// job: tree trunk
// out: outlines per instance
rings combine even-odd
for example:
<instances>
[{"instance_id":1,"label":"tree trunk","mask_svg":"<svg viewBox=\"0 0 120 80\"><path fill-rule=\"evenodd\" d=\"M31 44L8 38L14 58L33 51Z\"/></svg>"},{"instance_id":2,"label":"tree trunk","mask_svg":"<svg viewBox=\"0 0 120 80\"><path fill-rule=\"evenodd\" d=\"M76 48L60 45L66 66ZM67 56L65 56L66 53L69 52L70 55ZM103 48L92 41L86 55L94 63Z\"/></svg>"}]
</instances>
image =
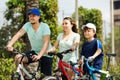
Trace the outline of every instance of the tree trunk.
<instances>
[{"instance_id":1,"label":"tree trunk","mask_svg":"<svg viewBox=\"0 0 120 80\"><path fill-rule=\"evenodd\" d=\"M39 0L27 0L26 3L26 8L25 6L26 10L26 18L27 16L26 21L27 23L28 19L28 11L33 8L39 8Z\"/></svg>"}]
</instances>

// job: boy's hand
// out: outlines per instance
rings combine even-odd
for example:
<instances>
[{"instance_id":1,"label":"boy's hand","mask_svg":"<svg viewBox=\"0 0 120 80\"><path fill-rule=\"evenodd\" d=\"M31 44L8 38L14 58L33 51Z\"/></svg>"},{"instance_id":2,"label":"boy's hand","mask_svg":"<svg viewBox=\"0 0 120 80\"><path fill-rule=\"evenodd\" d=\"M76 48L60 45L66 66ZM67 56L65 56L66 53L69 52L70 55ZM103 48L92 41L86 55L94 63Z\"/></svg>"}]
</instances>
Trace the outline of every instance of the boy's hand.
<instances>
[{"instance_id":1,"label":"boy's hand","mask_svg":"<svg viewBox=\"0 0 120 80\"><path fill-rule=\"evenodd\" d=\"M91 62L95 59L91 56L89 58L88 56L88 61Z\"/></svg>"}]
</instances>

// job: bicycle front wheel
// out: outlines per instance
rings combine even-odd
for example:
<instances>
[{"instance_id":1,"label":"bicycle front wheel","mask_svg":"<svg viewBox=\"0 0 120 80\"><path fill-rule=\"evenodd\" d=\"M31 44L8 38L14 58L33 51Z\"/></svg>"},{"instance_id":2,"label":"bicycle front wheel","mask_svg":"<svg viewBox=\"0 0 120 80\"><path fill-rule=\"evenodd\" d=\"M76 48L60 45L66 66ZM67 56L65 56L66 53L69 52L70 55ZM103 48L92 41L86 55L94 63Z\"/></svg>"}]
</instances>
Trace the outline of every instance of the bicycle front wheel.
<instances>
[{"instance_id":1,"label":"bicycle front wheel","mask_svg":"<svg viewBox=\"0 0 120 80\"><path fill-rule=\"evenodd\" d=\"M19 73L14 73L13 75L12 73L11 80L20 80L20 76Z\"/></svg>"},{"instance_id":2,"label":"bicycle front wheel","mask_svg":"<svg viewBox=\"0 0 120 80\"><path fill-rule=\"evenodd\" d=\"M113 76L110 76L105 79L107 80L113 80Z\"/></svg>"},{"instance_id":3,"label":"bicycle front wheel","mask_svg":"<svg viewBox=\"0 0 120 80\"><path fill-rule=\"evenodd\" d=\"M43 80L60 80L60 79L54 76L48 76L42 79Z\"/></svg>"},{"instance_id":4,"label":"bicycle front wheel","mask_svg":"<svg viewBox=\"0 0 120 80\"><path fill-rule=\"evenodd\" d=\"M120 80L120 76L114 75L109 77L105 80Z\"/></svg>"}]
</instances>

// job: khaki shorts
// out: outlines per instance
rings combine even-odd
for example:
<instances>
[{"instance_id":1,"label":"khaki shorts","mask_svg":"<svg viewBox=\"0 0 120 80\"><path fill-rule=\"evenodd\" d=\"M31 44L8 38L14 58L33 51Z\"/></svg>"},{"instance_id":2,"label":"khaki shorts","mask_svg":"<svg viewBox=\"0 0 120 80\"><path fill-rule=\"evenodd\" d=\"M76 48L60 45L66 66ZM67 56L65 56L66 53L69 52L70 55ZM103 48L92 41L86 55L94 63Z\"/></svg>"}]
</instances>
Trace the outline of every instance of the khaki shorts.
<instances>
[{"instance_id":1,"label":"khaki shorts","mask_svg":"<svg viewBox=\"0 0 120 80\"><path fill-rule=\"evenodd\" d=\"M33 73L36 71L37 71L39 63L38 60L37 62L29 63L31 64L26 64L25 67L28 71L28 72Z\"/></svg>"}]
</instances>

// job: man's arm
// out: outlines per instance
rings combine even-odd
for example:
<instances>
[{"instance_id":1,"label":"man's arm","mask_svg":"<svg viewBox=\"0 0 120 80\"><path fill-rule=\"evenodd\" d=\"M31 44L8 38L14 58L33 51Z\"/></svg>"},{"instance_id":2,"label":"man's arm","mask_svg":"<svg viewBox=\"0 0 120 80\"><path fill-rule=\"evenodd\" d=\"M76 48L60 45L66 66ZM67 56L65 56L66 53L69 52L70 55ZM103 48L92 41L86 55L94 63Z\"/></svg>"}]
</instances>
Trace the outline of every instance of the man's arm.
<instances>
[{"instance_id":1,"label":"man's arm","mask_svg":"<svg viewBox=\"0 0 120 80\"><path fill-rule=\"evenodd\" d=\"M54 52L57 48L59 44L59 40L56 40L54 46L49 50L46 52Z\"/></svg>"},{"instance_id":2,"label":"man's arm","mask_svg":"<svg viewBox=\"0 0 120 80\"><path fill-rule=\"evenodd\" d=\"M37 55L39 56L33 55L33 58L32 56L34 62L35 61L36 61L41 58L46 51L48 47L50 40L50 35L46 35L42 38L44 38L44 44L39 54Z\"/></svg>"},{"instance_id":3,"label":"man's arm","mask_svg":"<svg viewBox=\"0 0 120 80\"><path fill-rule=\"evenodd\" d=\"M44 44L39 54L40 59L42 56L46 51L48 47L50 40L50 35L45 35L44 38Z\"/></svg>"},{"instance_id":4,"label":"man's arm","mask_svg":"<svg viewBox=\"0 0 120 80\"><path fill-rule=\"evenodd\" d=\"M94 59L99 55L101 54L102 50L101 49L97 49L95 53L92 57Z\"/></svg>"},{"instance_id":5,"label":"man's arm","mask_svg":"<svg viewBox=\"0 0 120 80\"><path fill-rule=\"evenodd\" d=\"M15 42L22 36L25 34L25 31L22 27L13 37L9 42L7 46L8 51L13 51L13 47L12 47Z\"/></svg>"}]
</instances>

